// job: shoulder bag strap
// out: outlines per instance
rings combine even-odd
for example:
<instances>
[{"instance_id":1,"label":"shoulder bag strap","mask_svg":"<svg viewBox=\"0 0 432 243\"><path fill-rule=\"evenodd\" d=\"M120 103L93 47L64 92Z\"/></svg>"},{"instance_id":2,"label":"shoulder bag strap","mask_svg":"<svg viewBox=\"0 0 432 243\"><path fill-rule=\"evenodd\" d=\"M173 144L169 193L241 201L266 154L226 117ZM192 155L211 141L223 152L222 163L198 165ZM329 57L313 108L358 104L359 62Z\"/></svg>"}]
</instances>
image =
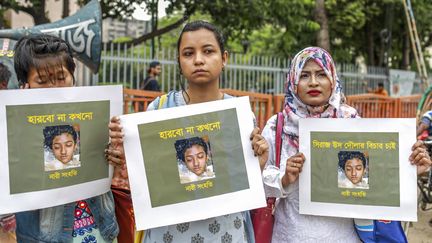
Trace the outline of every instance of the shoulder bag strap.
<instances>
[{"instance_id":1,"label":"shoulder bag strap","mask_svg":"<svg viewBox=\"0 0 432 243\"><path fill-rule=\"evenodd\" d=\"M141 90L145 90L145 88L146 88L148 83L150 82L148 82L149 80L149 76L145 78L140 88Z\"/></svg>"},{"instance_id":2,"label":"shoulder bag strap","mask_svg":"<svg viewBox=\"0 0 432 243\"><path fill-rule=\"evenodd\" d=\"M161 96L160 95L159 103L157 109L165 108L164 107L164 106L167 101L168 96L169 95L165 94Z\"/></svg>"},{"instance_id":3,"label":"shoulder bag strap","mask_svg":"<svg viewBox=\"0 0 432 243\"><path fill-rule=\"evenodd\" d=\"M281 152L282 144L282 134L284 121L284 117L282 112L278 112L277 116L276 125L276 130L275 147L276 159L275 163L276 167L280 167ZM277 200L273 197L271 197L267 199L267 203L272 207L274 207L275 201Z\"/></svg>"},{"instance_id":4,"label":"shoulder bag strap","mask_svg":"<svg viewBox=\"0 0 432 243\"><path fill-rule=\"evenodd\" d=\"M277 117L277 121L276 134L275 143L276 149L275 147L276 155L276 159L275 163L278 168L280 167L280 162L282 143L282 134L284 121L284 117L282 112L278 112Z\"/></svg>"}]
</instances>

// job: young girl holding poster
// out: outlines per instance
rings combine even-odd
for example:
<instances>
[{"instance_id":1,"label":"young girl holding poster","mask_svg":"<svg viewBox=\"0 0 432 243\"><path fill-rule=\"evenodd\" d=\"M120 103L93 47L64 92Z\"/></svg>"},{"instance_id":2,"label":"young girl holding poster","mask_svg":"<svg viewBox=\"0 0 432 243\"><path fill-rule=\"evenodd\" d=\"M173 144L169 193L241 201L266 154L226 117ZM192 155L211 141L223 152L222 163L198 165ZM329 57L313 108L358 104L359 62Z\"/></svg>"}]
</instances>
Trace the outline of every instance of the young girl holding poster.
<instances>
[{"instance_id":1,"label":"young girl holding poster","mask_svg":"<svg viewBox=\"0 0 432 243\"><path fill-rule=\"evenodd\" d=\"M286 87L285 106L283 110L284 120L280 168L275 167L275 154L274 150L276 122L276 116L270 118L262 133L270 145L269 159L263 172L263 177L267 197L274 197L281 198L275 209L275 222L273 231L272 242L361 242L355 230L353 219L303 215L299 215L299 185L298 178L305 161L305 156L299 152L299 118L359 118L358 113L355 109L345 104L342 92L342 88L336 72L334 63L329 53L319 47L309 47L299 52L292 61L288 75ZM422 144L418 142L412 148L413 152L410 157L411 164L416 164L419 172L429 167L431 163L429 156ZM374 240L360 233L362 241L374 242ZM405 238L405 235L395 235L391 237L398 237ZM394 239L387 238L382 241L389 242Z\"/></svg>"},{"instance_id":2,"label":"young girl holding poster","mask_svg":"<svg viewBox=\"0 0 432 243\"><path fill-rule=\"evenodd\" d=\"M111 191L102 195L91 198L54 207L16 213L16 234L18 242L87 242L91 240L94 242L111 242L115 241L119 231L114 212L114 204ZM71 87L74 85L74 75L75 65L72 54L71 47L63 40L57 37L46 35L39 35L35 36L27 36L20 39L15 46L14 66L22 89Z\"/></svg>"},{"instance_id":3,"label":"young girl holding poster","mask_svg":"<svg viewBox=\"0 0 432 243\"><path fill-rule=\"evenodd\" d=\"M186 24L181 33L178 42L178 59L180 71L187 81L187 89L179 91L171 91L165 96L159 97L149 105L148 110L167 108L231 98L228 94L223 94L219 89L220 78L228 59L228 54L224 48L222 35L212 24L202 21L196 21ZM170 239L169 242L254 242L253 231L248 211L197 221L167 226L146 230L144 242L167 242L163 239ZM107 151L108 159L111 163L122 165L124 161L124 154L122 146L122 133L118 117L113 117L110 126L111 131L110 135L112 145L111 149ZM251 135L251 139L255 154L260 157L260 164L264 165L267 160L268 146L264 138L258 134L259 129L255 128Z\"/></svg>"}]
</instances>

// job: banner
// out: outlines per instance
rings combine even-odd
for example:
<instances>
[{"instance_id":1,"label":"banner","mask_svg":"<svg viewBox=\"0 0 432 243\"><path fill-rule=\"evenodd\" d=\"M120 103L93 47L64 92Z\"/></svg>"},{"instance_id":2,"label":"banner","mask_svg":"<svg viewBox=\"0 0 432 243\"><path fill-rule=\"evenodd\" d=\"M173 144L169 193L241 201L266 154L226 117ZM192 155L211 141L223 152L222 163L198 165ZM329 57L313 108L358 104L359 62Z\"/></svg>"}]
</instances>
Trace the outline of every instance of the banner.
<instances>
[{"instance_id":1,"label":"banner","mask_svg":"<svg viewBox=\"0 0 432 243\"><path fill-rule=\"evenodd\" d=\"M417 221L417 202L416 167L410 164L408 159L411 153L411 147L415 142L416 126L415 119L301 119L300 124L300 151L304 153L306 160L300 178L300 213L305 214L340 217L389 220L412 221Z\"/></svg>"},{"instance_id":2,"label":"banner","mask_svg":"<svg viewBox=\"0 0 432 243\"><path fill-rule=\"evenodd\" d=\"M258 159L254 156L249 137L254 127L253 122L253 116L248 97L242 97L165 109L125 115L121 116L121 121L125 135L124 145L135 216L136 228L140 230L179 223L193 221L251 209L265 206L265 198Z\"/></svg>"},{"instance_id":3,"label":"banner","mask_svg":"<svg viewBox=\"0 0 432 243\"><path fill-rule=\"evenodd\" d=\"M111 116L121 114L122 100L122 86L101 86L93 87L59 88L15 90L5 90L0 92L0 148L1 152L0 163L2 169L0 173L0 214L45 208L80 200L102 194L109 190L111 181L112 170L104 158L104 149L109 140L108 129L108 123Z\"/></svg>"}]
</instances>

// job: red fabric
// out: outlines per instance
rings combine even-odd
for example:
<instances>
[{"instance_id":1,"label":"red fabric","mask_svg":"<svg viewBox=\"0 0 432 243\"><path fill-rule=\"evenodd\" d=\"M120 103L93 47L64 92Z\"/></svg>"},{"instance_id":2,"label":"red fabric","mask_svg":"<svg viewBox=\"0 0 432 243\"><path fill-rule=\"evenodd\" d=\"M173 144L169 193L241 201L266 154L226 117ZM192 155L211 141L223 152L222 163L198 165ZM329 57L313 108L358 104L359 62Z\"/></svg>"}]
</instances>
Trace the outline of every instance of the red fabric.
<instances>
[{"instance_id":1,"label":"red fabric","mask_svg":"<svg viewBox=\"0 0 432 243\"><path fill-rule=\"evenodd\" d=\"M256 209L251 211L252 224L253 224L255 240L256 243L271 243L274 221L274 217L273 212L275 204L276 198L272 197L267 199L267 206L265 207ZM275 162L276 167L280 167L280 161L282 141L282 134L284 118L282 112L278 112L277 117L277 122L275 143L276 163Z\"/></svg>"},{"instance_id":2,"label":"red fabric","mask_svg":"<svg viewBox=\"0 0 432 243\"><path fill-rule=\"evenodd\" d=\"M115 211L117 220L120 230L119 234L117 237L117 241L121 243L134 243L135 227L135 223L134 218L132 201L131 197L130 190L116 187L111 187L114 198L115 204Z\"/></svg>"},{"instance_id":3,"label":"red fabric","mask_svg":"<svg viewBox=\"0 0 432 243\"><path fill-rule=\"evenodd\" d=\"M267 201L267 207L259 208L251 211L252 224L253 224L255 240L256 243L270 243L272 238L272 234L274 221L273 211L274 203L274 198L269 198Z\"/></svg>"}]
</instances>

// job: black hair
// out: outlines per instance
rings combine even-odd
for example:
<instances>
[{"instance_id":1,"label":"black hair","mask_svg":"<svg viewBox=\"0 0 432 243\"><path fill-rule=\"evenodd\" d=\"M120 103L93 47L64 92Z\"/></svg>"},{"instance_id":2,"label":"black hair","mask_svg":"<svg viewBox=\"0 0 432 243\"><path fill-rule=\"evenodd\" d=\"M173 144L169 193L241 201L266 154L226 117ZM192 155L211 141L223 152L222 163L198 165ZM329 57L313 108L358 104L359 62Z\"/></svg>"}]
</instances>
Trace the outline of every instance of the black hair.
<instances>
[{"instance_id":1,"label":"black hair","mask_svg":"<svg viewBox=\"0 0 432 243\"><path fill-rule=\"evenodd\" d=\"M2 63L0 63L0 82L4 82L4 81L8 82L11 76L11 72L9 70L7 66Z\"/></svg>"},{"instance_id":2,"label":"black hair","mask_svg":"<svg viewBox=\"0 0 432 243\"><path fill-rule=\"evenodd\" d=\"M344 170L345 170L345 165L347 161L355 158L361 160L365 169L366 167L366 159L365 154L359 151L340 151L338 154L339 162L338 164L341 169Z\"/></svg>"},{"instance_id":3,"label":"black hair","mask_svg":"<svg viewBox=\"0 0 432 243\"><path fill-rule=\"evenodd\" d=\"M184 164L185 160L185 156L184 156L187 149L191 148L194 145L198 145L202 147L206 155L208 155L208 147L206 142L200 137L193 137L187 139L177 140L174 145L176 150L177 158L179 160L183 162Z\"/></svg>"},{"instance_id":4,"label":"black hair","mask_svg":"<svg viewBox=\"0 0 432 243\"><path fill-rule=\"evenodd\" d=\"M52 150L52 146L54 138L64 133L68 133L72 136L75 143L76 145L77 141L77 133L73 127L74 126L68 125L59 125L57 126L49 126L45 127L43 131L44 137L44 147Z\"/></svg>"},{"instance_id":5,"label":"black hair","mask_svg":"<svg viewBox=\"0 0 432 243\"><path fill-rule=\"evenodd\" d=\"M45 34L36 35L24 36L16 43L14 50L14 67L19 83L22 85L28 82L27 78L30 68L48 70L50 66L58 65L65 66L72 76L75 83L74 73L76 65L73 59L72 49L69 44L62 39L61 38Z\"/></svg>"},{"instance_id":6,"label":"black hair","mask_svg":"<svg viewBox=\"0 0 432 243\"><path fill-rule=\"evenodd\" d=\"M379 82L378 85L378 87L384 87L384 83L383 82Z\"/></svg>"},{"instance_id":7,"label":"black hair","mask_svg":"<svg viewBox=\"0 0 432 243\"><path fill-rule=\"evenodd\" d=\"M147 68L147 73L151 74L150 73L152 68L154 68L160 65L160 62L158 61L153 61L151 62L150 62L148 70Z\"/></svg>"},{"instance_id":8,"label":"black hair","mask_svg":"<svg viewBox=\"0 0 432 243\"><path fill-rule=\"evenodd\" d=\"M224 39L222 33L217 27L210 23L205 21L199 20L196 21L193 21L186 24L182 30L178 39L177 44L177 48L178 54L180 51L180 46L183 34L183 33L187 32L196 31L201 29L205 29L212 32L214 35L217 41L221 51L222 56L225 50L224 45Z\"/></svg>"}]
</instances>

